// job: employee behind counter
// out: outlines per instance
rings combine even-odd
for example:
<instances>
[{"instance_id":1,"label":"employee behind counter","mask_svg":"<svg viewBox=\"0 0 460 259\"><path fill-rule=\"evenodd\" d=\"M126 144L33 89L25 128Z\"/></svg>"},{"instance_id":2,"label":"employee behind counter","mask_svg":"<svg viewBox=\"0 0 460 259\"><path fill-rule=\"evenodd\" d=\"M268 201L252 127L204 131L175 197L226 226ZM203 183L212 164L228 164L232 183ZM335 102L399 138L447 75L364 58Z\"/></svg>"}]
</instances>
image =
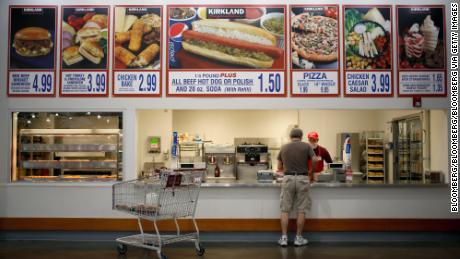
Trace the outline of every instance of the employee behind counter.
<instances>
[{"instance_id":1,"label":"employee behind counter","mask_svg":"<svg viewBox=\"0 0 460 259\"><path fill-rule=\"evenodd\" d=\"M317 158L316 166L312 169L313 174L317 174L323 172L324 168L324 161L329 164L333 162L331 157L327 149L323 147L318 144L319 140L319 135L318 133L313 131L314 132L309 132L307 135L308 141L312 148ZM313 163L311 159L309 161L309 168L313 168Z\"/></svg>"}]
</instances>

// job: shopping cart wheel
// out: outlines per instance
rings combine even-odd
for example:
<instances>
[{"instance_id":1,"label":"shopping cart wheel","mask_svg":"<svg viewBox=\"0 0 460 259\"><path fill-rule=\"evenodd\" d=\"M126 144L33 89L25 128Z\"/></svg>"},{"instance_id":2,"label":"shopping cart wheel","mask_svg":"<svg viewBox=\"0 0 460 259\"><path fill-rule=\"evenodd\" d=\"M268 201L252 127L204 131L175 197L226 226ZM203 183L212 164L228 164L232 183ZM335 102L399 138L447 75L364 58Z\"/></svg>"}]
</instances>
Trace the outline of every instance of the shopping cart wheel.
<instances>
[{"instance_id":1,"label":"shopping cart wheel","mask_svg":"<svg viewBox=\"0 0 460 259\"><path fill-rule=\"evenodd\" d=\"M117 249L118 253L122 255L126 254L127 250L127 245L123 244L118 244Z\"/></svg>"},{"instance_id":2,"label":"shopping cart wheel","mask_svg":"<svg viewBox=\"0 0 460 259\"><path fill-rule=\"evenodd\" d=\"M197 255L200 256L204 255L205 251L204 247L200 244L198 244L199 248L200 249L196 249Z\"/></svg>"}]
</instances>

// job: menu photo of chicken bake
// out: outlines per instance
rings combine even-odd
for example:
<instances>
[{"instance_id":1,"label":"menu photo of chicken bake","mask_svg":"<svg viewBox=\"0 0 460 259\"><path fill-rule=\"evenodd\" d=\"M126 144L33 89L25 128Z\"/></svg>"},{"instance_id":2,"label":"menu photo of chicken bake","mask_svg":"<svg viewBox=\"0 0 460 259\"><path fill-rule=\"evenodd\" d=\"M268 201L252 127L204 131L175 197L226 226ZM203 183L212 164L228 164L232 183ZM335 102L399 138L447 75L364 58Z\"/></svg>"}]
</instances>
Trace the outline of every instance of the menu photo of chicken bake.
<instances>
[{"instance_id":1,"label":"menu photo of chicken bake","mask_svg":"<svg viewBox=\"0 0 460 259\"><path fill-rule=\"evenodd\" d=\"M162 23L160 7L115 7L114 34L114 69L160 69L161 63L160 59L161 53L161 30Z\"/></svg>"},{"instance_id":2,"label":"menu photo of chicken bake","mask_svg":"<svg viewBox=\"0 0 460 259\"><path fill-rule=\"evenodd\" d=\"M397 7L398 23L398 42L399 68L404 69L441 69L445 68L445 51L444 28L444 12L442 7Z\"/></svg>"},{"instance_id":3,"label":"menu photo of chicken bake","mask_svg":"<svg viewBox=\"0 0 460 259\"><path fill-rule=\"evenodd\" d=\"M54 49L55 45L56 11L56 7L10 7L10 34L9 69L53 69L55 66L55 53Z\"/></svg>"},{"instance_id":4,"label":"menu photo of chicken bake","mask_svg":"<svg viewBox=\"0 0 460 259\"><path fill-rule=\"evenodd\" d=\"M180 69L219 69L234 68L257 69L284 69L285 65L284 59L285 13L285 8L245 7L226 7L211 6L207 7L169 7L168 13L169 23L169 37L168 58L169 68Z\"/></svg>"},{"instance_id":5,"label":"menu photo of chicken bake","mask_svg":"<svg viewBox=\"0 0 460 259\"><path fill-rule=\"evenodd\" d=\"M297 69L338 69L338 62L339 54L338 48L339 44L338 29L338 6L306 6L304 7L292 7L291 12L291 54L292 68Z\"/></svg>"},{"instance_id":6,"label":"menu photo of chicken bake","mask_svg":"<svg viewBox=\"0 0 460 259\"><path fill-rule=\"evenodd\" d=\"M83 69L87 70L96 69L107 69L108 41L108 13L109 9L104 7L64 7L62 15L62 25L61 29L62 33L61 40L62 58L62 69Z\"/></svg>"}]
</instances>

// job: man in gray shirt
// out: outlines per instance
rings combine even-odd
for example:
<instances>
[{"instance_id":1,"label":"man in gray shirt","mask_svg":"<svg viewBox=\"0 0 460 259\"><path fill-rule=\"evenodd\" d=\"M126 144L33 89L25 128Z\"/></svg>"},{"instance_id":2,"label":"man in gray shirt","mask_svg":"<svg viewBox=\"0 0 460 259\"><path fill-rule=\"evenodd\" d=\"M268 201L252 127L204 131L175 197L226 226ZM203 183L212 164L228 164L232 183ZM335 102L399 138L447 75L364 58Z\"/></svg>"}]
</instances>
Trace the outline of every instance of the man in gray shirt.
<instances>
[{"instance_id":1,"label":"man in gray shirt","mask_svg":"<svg viewBox=\"0 0 460 259\"><path fill-rule=\"evenodd\" d=\"M309 186L313 179L313 175L308 165L309 159L313 160L313 168L315 168L316 160L315 153L310 145L301 141L303 134L302 130L298 128L293 128L290 133L291 142L282 146L278 158L278 171L283 172L284 174L281 190L281 221L282 235L278 243L283 247L287 246L288 239L287 232L289 217L289 213L294 207L297 211L297 234L293 245L300 246L305 245L309 242L302 235L305 219L305 213L310 209L311 203L309 192Z\"/></svg>"}]
</instances>

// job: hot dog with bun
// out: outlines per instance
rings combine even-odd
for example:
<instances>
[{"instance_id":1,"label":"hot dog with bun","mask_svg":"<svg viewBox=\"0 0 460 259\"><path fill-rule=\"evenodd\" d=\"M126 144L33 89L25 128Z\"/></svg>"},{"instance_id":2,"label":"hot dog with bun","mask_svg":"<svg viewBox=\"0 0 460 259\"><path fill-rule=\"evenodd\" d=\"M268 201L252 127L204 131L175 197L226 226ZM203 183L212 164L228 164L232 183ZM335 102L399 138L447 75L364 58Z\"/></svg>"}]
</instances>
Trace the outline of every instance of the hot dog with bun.
<instances>
[{"instance_id":1,"label":"hot dog with bun","mask_svg":"<svg viewBox=\"0 0 460 259\"><path fill-rule=\"evenodd\" d=\"M257 68L271 68L275 59L283 56L283 49L276 47L276 38L265 30L249 25L226 21L216 20L201 20L192 22L192 30L183 31L183 37L182 46L186 51L212 59L218 60L222 62Z\"/></svg>"}]
</instances>

